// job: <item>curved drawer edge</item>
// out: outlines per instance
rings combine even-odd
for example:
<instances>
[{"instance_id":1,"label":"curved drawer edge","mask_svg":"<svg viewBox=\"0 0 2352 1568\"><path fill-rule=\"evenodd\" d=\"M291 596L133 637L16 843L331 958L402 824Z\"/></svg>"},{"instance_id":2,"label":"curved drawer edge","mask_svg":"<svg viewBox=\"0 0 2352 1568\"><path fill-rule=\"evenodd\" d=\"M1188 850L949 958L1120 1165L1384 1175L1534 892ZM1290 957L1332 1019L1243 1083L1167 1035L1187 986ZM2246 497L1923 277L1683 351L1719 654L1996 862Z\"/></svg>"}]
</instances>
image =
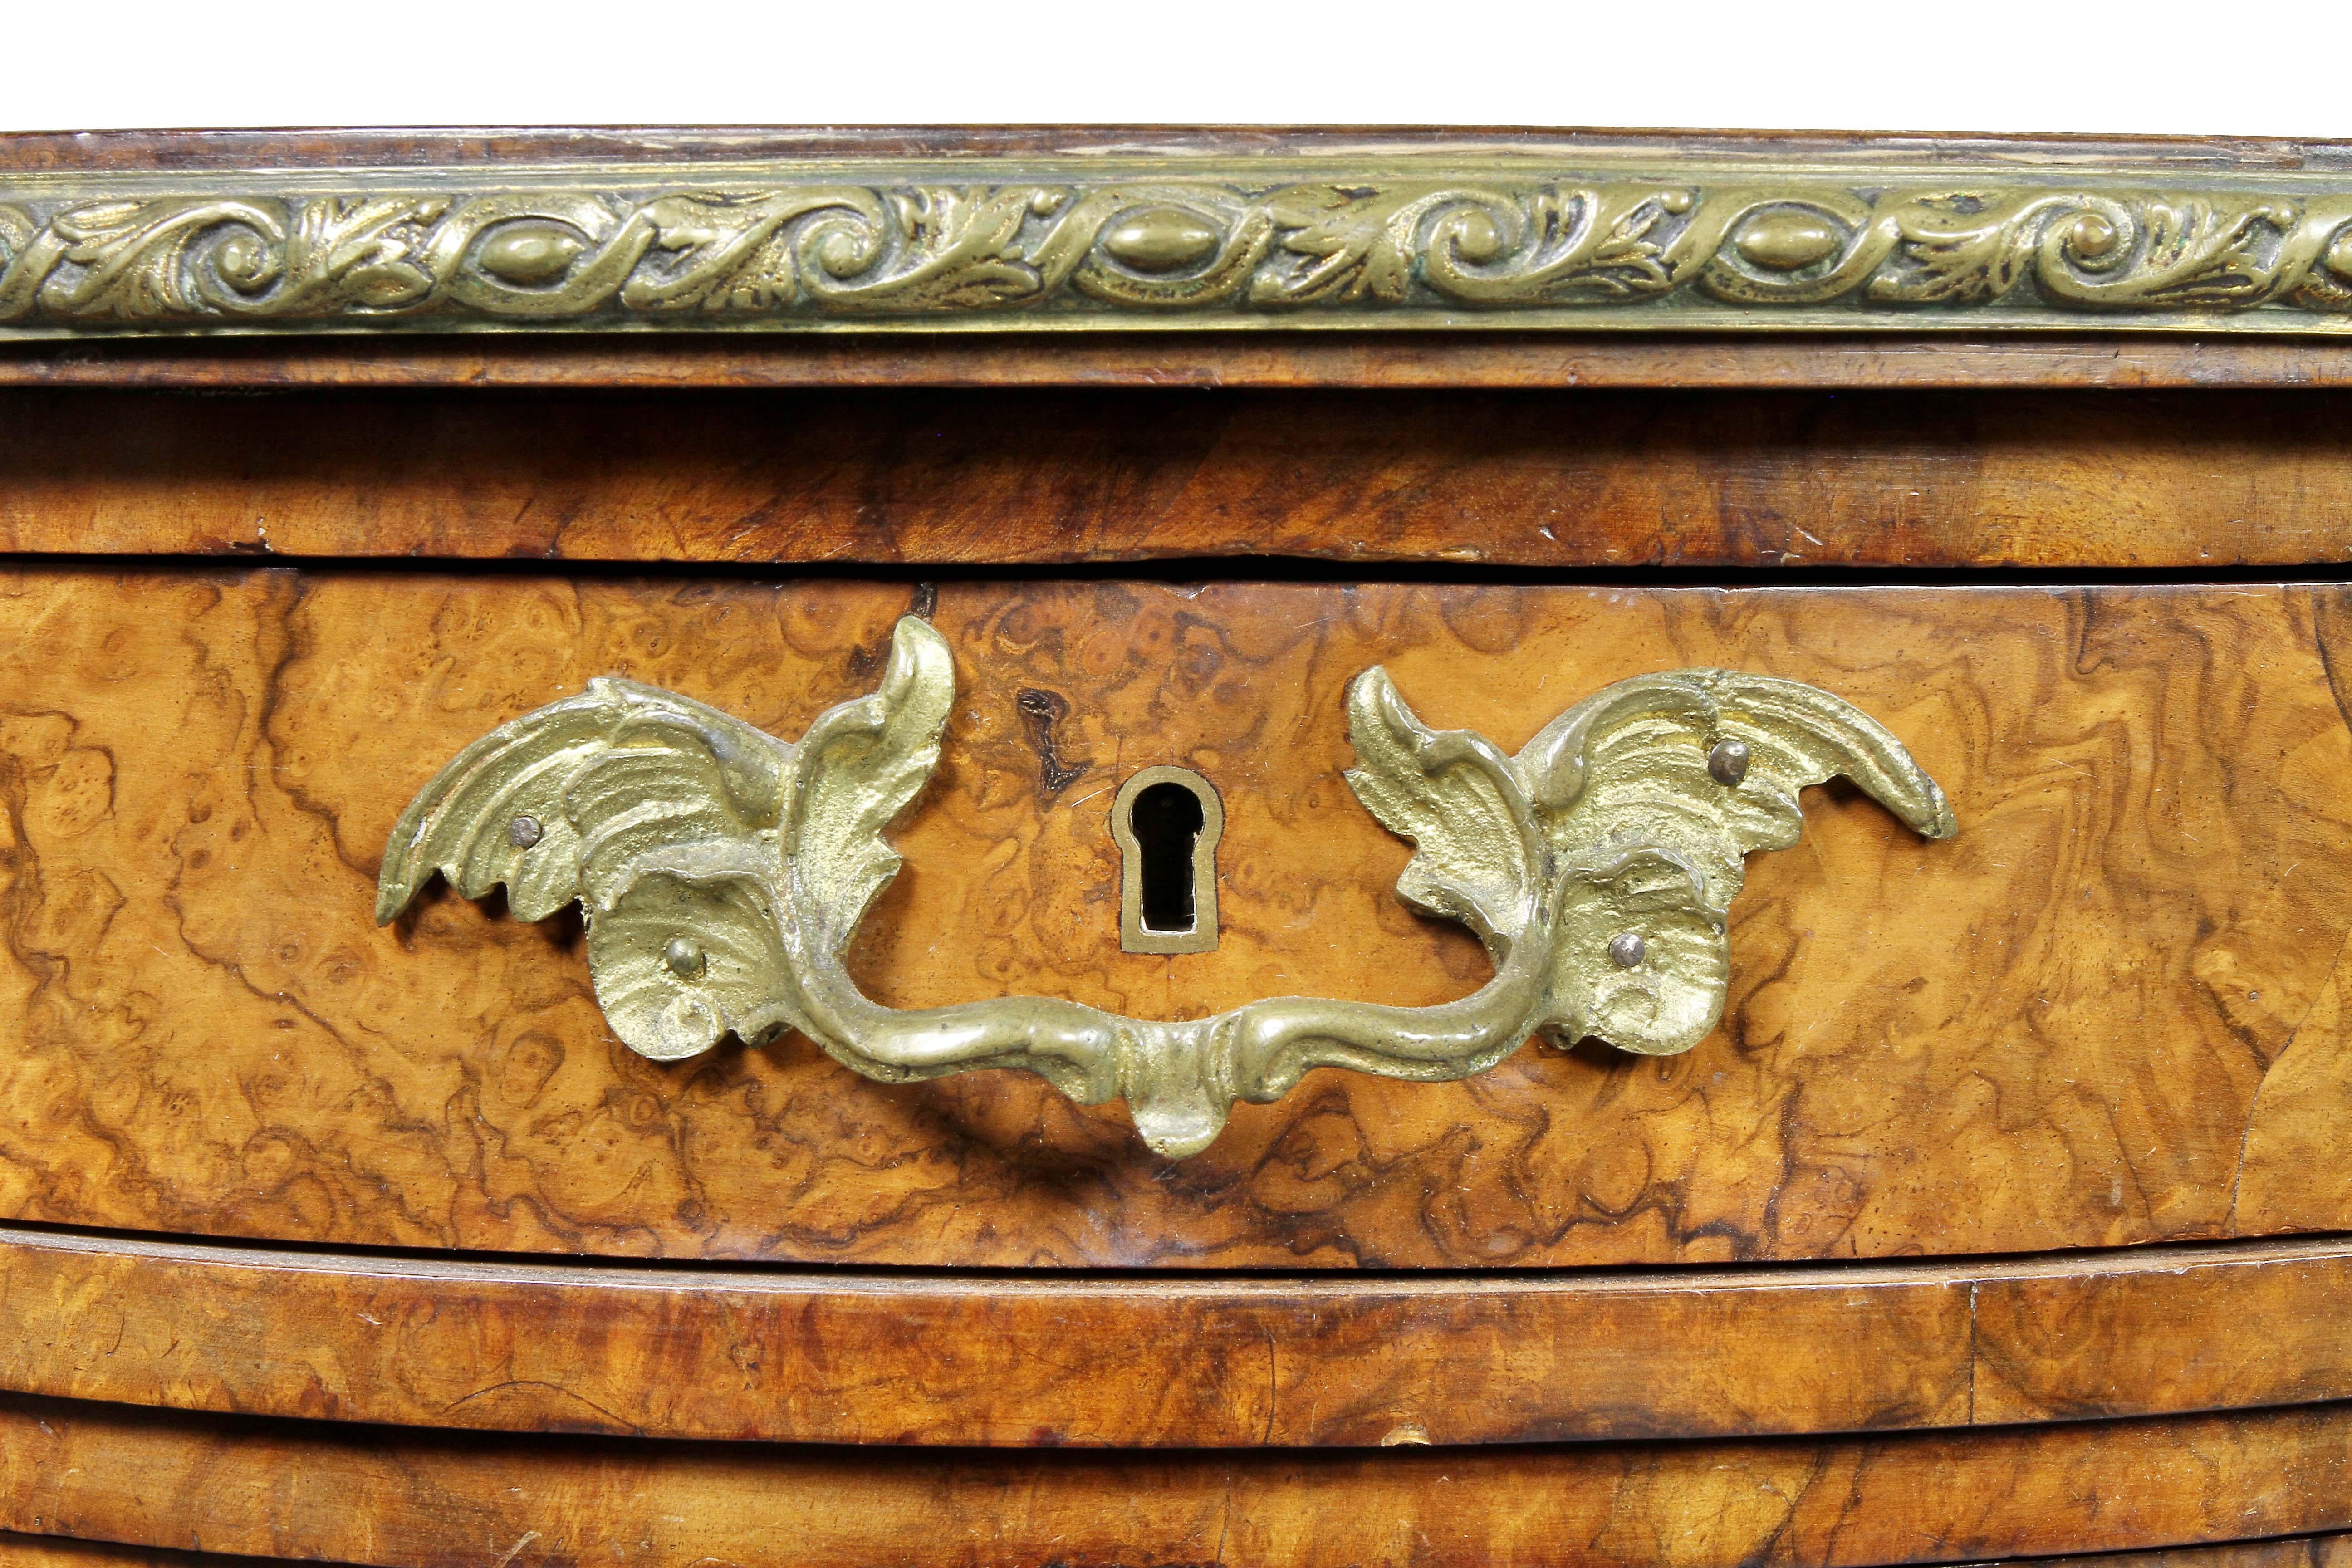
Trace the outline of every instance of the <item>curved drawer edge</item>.
<instances>
[{"instance_id":1,"label":"curved drawer edge","mask_svg":"<svg viewBox=\"0 0 2352 1568\"><path fill-rule=\"evenodd\" d=\"M425 1432L180 1414L0 1394L0 1526L146 1544L410 1568L610 1562L616 1542L646 1564L793 1563L797 1568L853 1568L919 1561L946 1568L1101 1563L1138 1568L1217 1561L1307 1565L1411 1562L1423 1568L1543 1563L1708 1568L1773 1560L1847 1568L2178 1547L2352 1527L2352 1405L1939 1433L1706 1443L1529 1446L1312 1453L908 1451Z\"/></svg>"},{"instance_id":2,"label":"curved drawer edge","mask_svg":"<svg viewBox=\"0 0 2352 1568\"><path fill-rule=\"evenodd\" d=\"M1991 1426L2298 1405L2352 1398L2352 1239L2238 1242L1987 1261L1562 1274L1221 1277L785 1270L729 1265L562 1265L465 1258L271 1249L0 1225L0 1390L226 1414L491 1430L795 1442L985 1447L1295 1447L1751 1436Z\"/></svg>"},{"instance_id":3,"label":"curved drawer edge","mask_svg":"<svg viewBox=\"0 0 2352 1568\"><path fill-rule=\"evenodd\" d=\"M2352 1533L2330 1532L2096 1553L2063 1559L2064 1568L2342 1568L2352 1563ZM277 1556L227 1555L53 1535L31 1535L0 1530L0 1568L228 1568L296 1561ZM1958 1568L2009 1568L2010 1563L2051 1563L2049 1558L2011 1558L1963 1565Z\"/></svg>"}]
</instances>

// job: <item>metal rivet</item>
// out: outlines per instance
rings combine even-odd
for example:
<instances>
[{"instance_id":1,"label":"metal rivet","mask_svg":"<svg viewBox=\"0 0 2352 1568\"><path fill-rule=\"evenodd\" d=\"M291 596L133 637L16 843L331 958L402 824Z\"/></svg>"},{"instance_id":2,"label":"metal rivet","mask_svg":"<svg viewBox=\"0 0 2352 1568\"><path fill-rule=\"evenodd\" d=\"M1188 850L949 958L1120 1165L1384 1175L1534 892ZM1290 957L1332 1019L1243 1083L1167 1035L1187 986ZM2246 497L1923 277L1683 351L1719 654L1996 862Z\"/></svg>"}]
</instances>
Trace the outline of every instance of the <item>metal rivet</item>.
<instances>
[{"instance_id":1,"label":"metal rivet","mask_svg":"<svg viewBox=\"0 0 2352 1568\"><path fill-rule=\"evenodd\" d=\"M1747 743L1738 739L1727 739L1717 743L1707 754L1707 772L1718 783L1727 786L1736 786L1744 779L1749 765L1750 749Z\"/></svg>"},{"instance_id":2,"label":"metal rivet","mask_svg":"<svg viewBox=\"0 0 2352 1568\"><path fill-rule=\"evenodd\" d=\"M665 946L663 960L667 968L681 979L694 979L701 973L705 962L704 952L698 944L687 938L672 938Z\"/></svg>"},{"instance_id":3,"label":"metal rivet","mask_svg":"<svg viewBox=\"0 0 2352 1568\"><path fill-rule=\"evenodd\" d=\"M528 850L540 842L543 836L543 829L539 820L530 815L519 815L512 819L508 829L508 836L511 844L520 848Z\"/></svg>"},{"instance_id":4,"label":"metal rivet","mask_svg":"<svg viewBox=\"0 0 2352 1568\"><path fill-rule=\"evenodd\" d=\"M1611 959L1621 968L1631 969L1641 965L1646 955L1646 943L1641 933L1629 931L1617 933L1610 941L1608 950Z\"/></svg>"}]
</instances>

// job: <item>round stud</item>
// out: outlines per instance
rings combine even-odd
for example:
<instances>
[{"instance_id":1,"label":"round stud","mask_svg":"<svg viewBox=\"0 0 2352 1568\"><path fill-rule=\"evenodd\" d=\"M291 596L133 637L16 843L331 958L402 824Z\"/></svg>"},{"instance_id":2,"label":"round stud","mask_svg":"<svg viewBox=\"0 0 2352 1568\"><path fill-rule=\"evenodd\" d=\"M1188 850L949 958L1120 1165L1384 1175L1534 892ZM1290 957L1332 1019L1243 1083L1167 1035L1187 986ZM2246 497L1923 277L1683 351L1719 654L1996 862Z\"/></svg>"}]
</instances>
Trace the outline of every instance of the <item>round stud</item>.
<instances>
[{"instance_id":1,"label":"round stud","mask_svg":"<svg viewBox=\"0 0 2352 1568\"><path fill-rule=\"evenodd\" d=\"M221 277L240 293L252 294L258 292L277 275L278 262L277 251L255 233L240 229L232 232L215 247L213 254L215 268Z\"/></svg>"},{"instance_id":2,"label":"round stud","mask_svg":"<svg viewBox=\"0 0 2352 1568\"><path fill-rule=\"evenodd\" d=\"M1507 241L1502 229L1486 211L1472 209L1457 218L1455 226L1454 249L1463 260L1474 266L1490 264L1503 254Z\"/></svg>"},{"instance_id":3,"label":"round stud","mask_svg":"<svg viewBox=\"0 0 2352 1568\"><path fill-rule=\"evenodd\" d=\"M698 977L705 967L705 955L699 944L685 937L674 937L666 944L663 954L663 963L677 977L689 980Z\"/></svg>"},{"instance_id":4,"label":"round stud","mask_svg":"<svg viewBox=\"0 0 2352 1568\"><path fill-rule=\"evenodd\" d=\"M816 259L827 275L837 279L849 279L873 263L874 258L856 237L845 231L836 230L826 235L816 247Z\"/></svg>"},{"instance_id":5,"label":"round stud","mask_svg":"<svg viewBox=\"0 0 2352 1568\"><path fill-rule=\"evenodd\" d=\"M1707 772L1717 782L1727 787L1738 786L1747 774L1750 760L1750 749L1747 743L1738 739L1727 739L1716 743L1707 755Z\"/></svg>"},{"instance_id":6,"label":"round stud","mask_svg":"<svg viewBox=\"0 0 2352 1568\"><path fill-rule=\"evenodd\" d=\"M1640 965L1646 958L1646 942L1637 931L1626 931L1612 935L1608 945L1608 952L1612 962L1622 968L1632 969Z\"/></svg>"},{"instance_id":7,"label":"round stud","mask_svg":"<svg viewBox=\"0 0 2352 1568\"><path fill-rule=\"evenodd\" d=\"M543 837L542 826L537 818L528 815L519 815L510 821L508 831L509 841L517 847L527 850L537 845Z\"/></svg>"},{"instance_id":8,"label":"round stud","mask_svg":"<svg viewBox=\"0 0 2352 1568\"><path fill-rule=\"evenodd\" d=\"M1661 193L1658 198L1659 205L1668 215L1680 215L1690 211L1695 203L1693 194L1687 190L1671 189Z\"/></svg>"},{"instance_id":9,"label":"round stud","mask_svg":"<svg viewBox=\"0 0 2352 1568\"><path fill-rule=\"evenodd\" d=\"M2112 253L2121 238L2115 226L2107 217L2095 213L2086 213L2076 219L2068 230L2066 239L2067 247L2076 255L2086 259L2096 260Z\"/></svg>"}]
</instances>

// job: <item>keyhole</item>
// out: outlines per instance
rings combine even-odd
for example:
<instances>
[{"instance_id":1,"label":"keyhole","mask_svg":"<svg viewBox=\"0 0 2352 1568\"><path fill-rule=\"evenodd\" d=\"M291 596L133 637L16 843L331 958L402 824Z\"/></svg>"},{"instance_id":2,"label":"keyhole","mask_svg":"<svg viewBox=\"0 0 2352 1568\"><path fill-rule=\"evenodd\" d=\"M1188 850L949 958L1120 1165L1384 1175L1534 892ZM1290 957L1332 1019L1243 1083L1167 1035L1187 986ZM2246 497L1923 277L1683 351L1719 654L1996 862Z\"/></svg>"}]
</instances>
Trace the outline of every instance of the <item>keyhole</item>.
<instances>
[{"instance_id":1,"label":"keyhole","mask_svg":"<svg viewBox=\"0 0 2352 1568\"><path fill-rule=\"evenodd\" d=\"M1199 798L1181 783L1164 782L1149 785L1135 797L1129 817L1138 844L1140 877L1139 912L1143 928L1155 932L1189 933L1195 929L1196 912L1193 883L1194 849L1205 818Z\"/></svg>"},{"instance_id":2,"label":"keyhole","mask_svg":"<svg viewBox=\"0 0 2352 1568\"><path fill-rule=\"evenodd\" d=\"M1120 933L1122 950L1132 952L1170 953L1205 952L1216 947L1218 933L1214 854L1223 826L1223 805L1213 787L1197 773L1171 766L1157 766L1139 772L1121 787L1113 805L1110 827L1122 853Z\"/></svg>"}]
</instances>

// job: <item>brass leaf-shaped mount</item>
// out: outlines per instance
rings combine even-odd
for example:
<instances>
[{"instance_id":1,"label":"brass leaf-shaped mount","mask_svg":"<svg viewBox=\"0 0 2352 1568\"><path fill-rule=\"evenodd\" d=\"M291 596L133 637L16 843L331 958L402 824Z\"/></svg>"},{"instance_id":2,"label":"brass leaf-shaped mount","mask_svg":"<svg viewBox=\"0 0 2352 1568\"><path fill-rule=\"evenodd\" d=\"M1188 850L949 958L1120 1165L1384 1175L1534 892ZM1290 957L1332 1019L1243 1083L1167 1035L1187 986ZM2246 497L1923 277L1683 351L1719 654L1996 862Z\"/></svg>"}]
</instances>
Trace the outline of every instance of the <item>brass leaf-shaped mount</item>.
<instances>
[{"instance_id":1,"label":"brass leaf-shaped mount","mask_svg":"<svg viewBox=\"0 0 2352 1568\"><path fill-rule=\"evenodd\" d=\"M985 1068L1025 1068L1085 1104L1124 1097L1148 1145L1171 1158L1201 1152L1223 1131L1234 1100L1274 1101L1315 1067L1333 1066L1424 1082L1483 1073L1538 1031L1563 1046L1591 1037L1643 1055L1687 1051L1720 1019L1727 981L1726 918L1749 853L1798 842L1801 788L1843 775L1928 838L1956 830L1945 796L1886 730L1841 699L1798 682L1724 670L1680 670L1619 681L1574 706L1513 757L1470 731L1431 731L1377 667L1357 678L1347 698L1357 797L1381 823L1417 847L1398 889L1413 908L1465 923L1487 947L1496 973L1471 996L1422 1008L1296 996L1263 999L1206 1019L1150 1022L1053 998L1009 997L922 1010L890 1009L861 994L843 962L857 923L900 864L884 836L934 770L955 687L948 644L913 616L898 622L880 690L825 711L796 746L688 698L612 678L501 727L464 750L411 803L386 846L376 916L389 922L436 871L467 898L506 886L513 913L531 921L582 904L596 995L618 1037L645 1056L669 1061L707 1050L730 1032L752 1044L796 1028L861 1075L898 1083Z\"/></svg>"}]
</instances>

